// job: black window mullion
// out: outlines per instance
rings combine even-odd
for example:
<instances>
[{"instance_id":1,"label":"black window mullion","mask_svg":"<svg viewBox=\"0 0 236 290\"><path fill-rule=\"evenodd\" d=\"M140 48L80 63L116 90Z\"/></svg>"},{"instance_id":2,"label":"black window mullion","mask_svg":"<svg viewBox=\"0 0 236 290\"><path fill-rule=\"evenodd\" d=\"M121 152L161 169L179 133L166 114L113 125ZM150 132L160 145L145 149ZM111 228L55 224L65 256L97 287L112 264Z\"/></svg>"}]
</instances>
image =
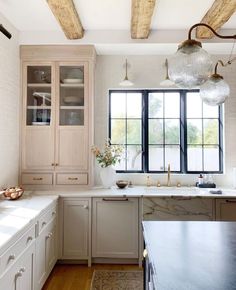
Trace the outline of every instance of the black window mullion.
<instances>
[{"instance_id":1,"label":"black window mullion","mask_svg":"<svg viewBox=\"0 0 236 290\"><path fill-rule=\"evenodd\" d=\"M143 98L143 108L142 112L143 128L143 144L142 151L143 149L142 158L142 168L144 172L148 172L149 170L149 120L148 115L149 117L149 95L148 91L144 90L142 94Z\"/></svg>"},{"instance_id":2,"label":"black window mullion","mask_svg":"<svg viewBox=\"0 0 236 290\"><path fill-rule=\"evenodd\" d=\"M166 147L165 140L166 142L165 129L165 93L163 93L163 166L164 164L163 172L166 172L166 160L165 155Z\"/></svg>"},{"instance_id":3,"label":"black window mullion","mask_svg":"<svg viewBox=\"0 0 236 290\"><path fill-rule=\"evenodd\" d=\"M223 172L223 111L222 113L223 109L222 105L221 104L219 107L219 125L218 130L219 130L218 134L219 138L219 171L222 172Z\"/></svg>"},{"instance_id":4,"label":"black window mullion","mask_svg":"<svg viewBox=\"0 0 236 290\"><path fill-rule=\"evenodd\" d=\"M186 173L187 169L187 120L186 101L186 93L183 91L181 91L180 94L180 153L181 151L180 160L181 164L180 165L180 170L182 173Z\"/></svg>"}]
</instances>

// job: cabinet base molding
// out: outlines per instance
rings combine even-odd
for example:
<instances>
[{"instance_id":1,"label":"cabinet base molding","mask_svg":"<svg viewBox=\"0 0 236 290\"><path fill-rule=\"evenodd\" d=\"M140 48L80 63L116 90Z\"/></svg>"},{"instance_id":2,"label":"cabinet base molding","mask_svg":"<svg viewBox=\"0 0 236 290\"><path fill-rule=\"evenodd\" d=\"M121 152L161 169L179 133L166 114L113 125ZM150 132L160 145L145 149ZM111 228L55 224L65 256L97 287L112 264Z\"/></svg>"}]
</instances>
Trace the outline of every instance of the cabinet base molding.
<instances>
[{"instance_id":1,"label":"cabinet base molding","mask_svg":"<svg viewBox=\"0 0 236 290\"><path fill-rule=\"evenodd\" d=\"M88 260L84 260L70 259L59 259L58 261L57 259L57 264L81 264L86 265L88 264Z\"/></svg>"},{"instance_id":2,"label":"cabinet base molding","mask_svg":"<svg viewBox=\"0 0 236 290\"><path fill-rule=\"evenodd\" d=\"M119 258L92 258L92 264L139 264L139 260L137 259L129 259L123 258L125 259Z\"/></svg>"}]
</instances>

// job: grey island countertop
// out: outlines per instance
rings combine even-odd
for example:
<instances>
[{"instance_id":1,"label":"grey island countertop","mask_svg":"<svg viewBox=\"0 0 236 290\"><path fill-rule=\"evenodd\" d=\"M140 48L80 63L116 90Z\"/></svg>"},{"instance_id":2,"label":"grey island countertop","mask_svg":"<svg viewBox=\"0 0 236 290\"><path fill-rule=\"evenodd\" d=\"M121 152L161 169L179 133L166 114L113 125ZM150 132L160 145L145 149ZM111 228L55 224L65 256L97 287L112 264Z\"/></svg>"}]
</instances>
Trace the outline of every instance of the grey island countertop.
<instances>
[{"instance_id":1,"label":"grey island countertop","mask_svg":"<svg viewBox=\"0 0 236 290\"><path fill-rule=\"evenodd\" d=\"M175 222L148 221L143 223L144 238L151 270L152 281L154 289L163 290L236 290L236 277L235 273L236 263L236 222L190 222L186 221L182 222L177 221Z\"/></svg>"}]
</instances>

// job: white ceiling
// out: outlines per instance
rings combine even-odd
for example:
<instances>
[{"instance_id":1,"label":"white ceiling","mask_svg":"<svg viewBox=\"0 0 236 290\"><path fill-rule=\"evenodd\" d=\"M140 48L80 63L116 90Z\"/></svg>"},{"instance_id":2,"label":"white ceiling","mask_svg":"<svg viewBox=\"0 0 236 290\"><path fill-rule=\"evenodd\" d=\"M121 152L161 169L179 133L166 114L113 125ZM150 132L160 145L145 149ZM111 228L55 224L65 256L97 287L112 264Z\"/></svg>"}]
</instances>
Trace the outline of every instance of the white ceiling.
<instances>
[{"instance_id":1,"label":"white ceiling","mask_svg":"<svg viewBox=\"0 0 236 290\"><path fill-rule=\"evenodd\" d=\"M127 51L129 55L133 47L128 45L142 43L141 50L142 54L146 53L153 54L154 48L159 44L158 53L166 53L165 43L176 44L183 39L182 37L186 38L188 28L195 23L199 22L215 0L157 0L157 2L151 24L152 31L148 40L131 40L130 35L131 0L73 0L76 6L85 30L85 37L81 40L67 40L49 8L47 4L46 0L0 0L0 11L20 32L20 40L21 44L66 44L85 43L94 44L97 48L99 53L104 54L122 54ZM223 29L232 29L236 32L236 12L227 23L223 27ZM220 51L222 48L222 40L217 39L220 46ZM224 48L220 53L228 53L228 49ZM215 50L218 44L214 43L211 48Z\"/></svg>"}]
</instances>

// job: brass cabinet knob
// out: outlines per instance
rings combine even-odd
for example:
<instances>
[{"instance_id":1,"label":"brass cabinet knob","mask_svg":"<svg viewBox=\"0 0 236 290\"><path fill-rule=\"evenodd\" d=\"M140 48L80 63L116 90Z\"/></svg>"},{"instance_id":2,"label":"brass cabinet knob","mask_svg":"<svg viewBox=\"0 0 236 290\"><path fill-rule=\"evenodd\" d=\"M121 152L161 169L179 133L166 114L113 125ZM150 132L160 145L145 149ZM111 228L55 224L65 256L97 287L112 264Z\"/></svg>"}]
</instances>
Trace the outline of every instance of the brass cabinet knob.
<instances>
[{"instance_id":1,"label":"brass cabinet knob","mask_svg":"<svg viewBox=\"0 0 236 290\"><path fill-rule=\"evenodd\" d=\"M146 258L148 254L147 249L144 249L143 253L143 257Z\"/></svg>"}]
</instances>

